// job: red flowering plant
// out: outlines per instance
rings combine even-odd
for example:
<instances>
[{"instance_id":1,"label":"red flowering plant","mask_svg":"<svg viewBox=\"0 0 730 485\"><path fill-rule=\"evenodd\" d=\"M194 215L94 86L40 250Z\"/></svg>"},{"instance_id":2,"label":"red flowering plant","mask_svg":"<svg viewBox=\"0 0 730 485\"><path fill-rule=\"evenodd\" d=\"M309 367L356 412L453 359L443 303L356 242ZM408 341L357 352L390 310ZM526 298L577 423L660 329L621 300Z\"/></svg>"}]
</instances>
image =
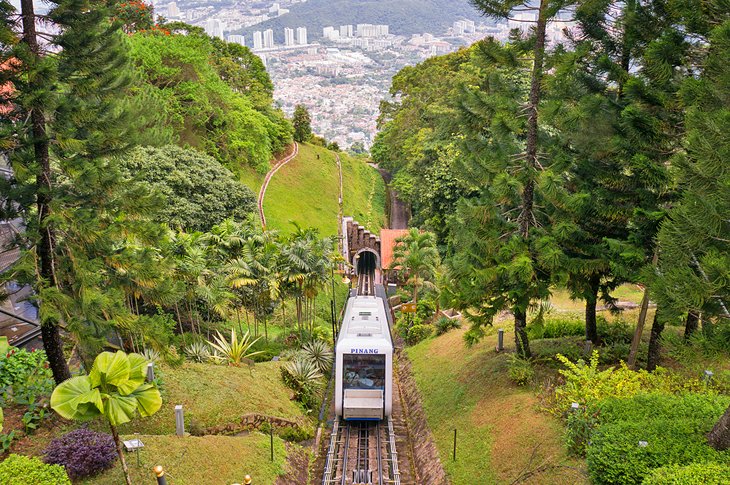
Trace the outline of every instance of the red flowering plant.
<instances>
[{"instance_id":1,"label":"red flowering plant","mask_svg":"<svg viewBox=\"0 0 730 485\"><path fill-rule=\"evenodd\" d=\"M129 34L137 32L150 30L156 27L153 16L153 6L140 0L134 0L130 1L125 1L118 3L115 7L114 19L122 22L122 28L125 33Z\"/></svg>"}]
</instances>

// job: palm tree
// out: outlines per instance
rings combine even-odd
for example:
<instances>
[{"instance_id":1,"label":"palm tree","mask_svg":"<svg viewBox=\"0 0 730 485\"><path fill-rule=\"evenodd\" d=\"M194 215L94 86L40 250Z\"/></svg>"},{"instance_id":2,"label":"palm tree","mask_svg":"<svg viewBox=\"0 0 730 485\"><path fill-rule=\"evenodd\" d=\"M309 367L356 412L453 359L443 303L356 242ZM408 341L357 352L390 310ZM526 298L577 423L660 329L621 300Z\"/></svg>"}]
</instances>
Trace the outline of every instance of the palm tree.
<instances>
[{"instance_id":1,"label":"palm tree","mask_svg":"<svg viewBox=\"0 0 730 485\"><path fill-rule=\"evenodd\" d=\"M439 255L436 245L436 239L434 234L430 232L422 232L415 228L411 228L407 234L397 239L394 251L394 264L400 267L400 273L406 277L406 282L413 285L413 301L417 303L419 286L434 286L431 281L434 277L440 261Z\"/></svg>"}]
</instances>

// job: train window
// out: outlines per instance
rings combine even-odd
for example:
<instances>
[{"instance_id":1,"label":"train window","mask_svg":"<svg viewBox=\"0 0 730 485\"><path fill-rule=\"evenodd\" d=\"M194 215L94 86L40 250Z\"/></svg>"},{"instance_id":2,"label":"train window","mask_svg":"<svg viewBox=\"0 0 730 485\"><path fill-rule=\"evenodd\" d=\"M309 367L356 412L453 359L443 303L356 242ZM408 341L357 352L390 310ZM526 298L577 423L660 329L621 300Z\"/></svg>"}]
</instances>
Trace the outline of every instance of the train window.
<instances>
[{"instance_id":1,"label":"train window","mask_svg":"<svg viewBox=\"0 0 730 485\"><path fill-rule=\"evenodd\" d=\"M385 375L385 355L375 355L343 354L343 389L384 389Z\"/></svg>"}]
</instances>

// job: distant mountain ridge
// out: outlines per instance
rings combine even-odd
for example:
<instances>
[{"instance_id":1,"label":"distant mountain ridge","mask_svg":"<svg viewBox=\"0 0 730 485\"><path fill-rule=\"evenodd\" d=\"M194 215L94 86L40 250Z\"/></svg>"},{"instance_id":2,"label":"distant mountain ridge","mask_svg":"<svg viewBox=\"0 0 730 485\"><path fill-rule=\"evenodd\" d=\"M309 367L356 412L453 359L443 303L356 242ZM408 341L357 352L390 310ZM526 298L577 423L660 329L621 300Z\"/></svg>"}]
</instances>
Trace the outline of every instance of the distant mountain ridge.
<instances>
[{"instance_id":1,"label":"distant mountain ridge","mask_svg":"<svg viewBox=\"0 0 730 485\"><path fill-rule=\"evenodd\" d=\"M321 38L323 27L363 23L376 24L389 24L391 34L408 35L427 32L437 35L442 34L457 20L466 19L477 21L485 20L475 8L471 6L468 0L310 0L305 3L297 4L290 7L290 12L277 18L244 29L238 32L248 36L247 43L251 32L273 28L277 42L283 42L283 28L307 27L310 41Z\"/></svg>"}]
</instances>

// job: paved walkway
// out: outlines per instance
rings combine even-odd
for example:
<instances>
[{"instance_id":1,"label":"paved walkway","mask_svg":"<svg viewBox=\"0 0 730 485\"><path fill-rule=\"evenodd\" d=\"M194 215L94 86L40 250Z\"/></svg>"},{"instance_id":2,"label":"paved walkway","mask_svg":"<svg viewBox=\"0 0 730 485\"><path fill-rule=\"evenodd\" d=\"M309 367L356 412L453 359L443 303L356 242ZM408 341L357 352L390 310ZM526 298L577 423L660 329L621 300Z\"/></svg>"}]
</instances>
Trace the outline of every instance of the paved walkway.
<instances>
[{"instance_id":1,"label":"paved walkway","mask_svg":"<svg viewBox=\"0 0 730 485\"><path fill-rule=\"evenodd\" d=\"M258 195L258 210L263 229L266 229L266 220L263 205L264 197L270 181L274 174L282 167L298 155L299 146L297 142L294 142L294 147L292 153L276 163L272 169L267 173Z\"/></svg>"}]
</instances>

